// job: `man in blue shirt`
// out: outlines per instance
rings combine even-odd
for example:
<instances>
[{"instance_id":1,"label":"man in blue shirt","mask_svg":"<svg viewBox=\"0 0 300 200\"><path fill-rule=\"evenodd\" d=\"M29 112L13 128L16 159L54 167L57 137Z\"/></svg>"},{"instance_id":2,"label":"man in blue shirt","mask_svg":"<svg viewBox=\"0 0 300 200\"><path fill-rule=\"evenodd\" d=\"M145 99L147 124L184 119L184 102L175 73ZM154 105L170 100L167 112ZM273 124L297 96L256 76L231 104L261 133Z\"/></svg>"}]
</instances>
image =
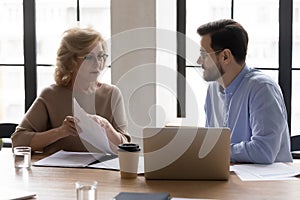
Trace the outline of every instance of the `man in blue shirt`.
<instances>
[{"instance_id":1,"label":"man in blue shirt","mask_svg":"<svg viewBox=\"0 0 300 200\"><path fill-rule=\"evenodd\" d=\"M207 117L206 122L206 126L211 127L229 127L231 130L231 162L235 163L240 162L268 164L275 162L292 162L290 150L289 130L287 123L287 116L286 109L280 87L269 77L258 70L248 67L245 62L247 52L248 38L248 34L240 24L232 20L218 20L201 26L196 30L201 37L201 47L198 62L202 67L204 80L211 82L208 87L205 106L205 110Z\"/></svg>"}]
</instances>

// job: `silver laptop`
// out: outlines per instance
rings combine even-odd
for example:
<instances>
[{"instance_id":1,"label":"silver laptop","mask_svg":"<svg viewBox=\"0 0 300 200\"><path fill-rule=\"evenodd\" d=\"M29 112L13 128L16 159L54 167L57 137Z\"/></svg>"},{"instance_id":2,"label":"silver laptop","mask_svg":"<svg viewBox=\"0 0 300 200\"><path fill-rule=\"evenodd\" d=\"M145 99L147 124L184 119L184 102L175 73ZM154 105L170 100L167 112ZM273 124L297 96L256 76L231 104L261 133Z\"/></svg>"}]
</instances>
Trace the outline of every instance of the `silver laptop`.
<instances>
[{"instance_id":1,"label":"silver laptop","mask_svg":"<svg viewBox=\"0 0 300 200\"><path fill-rule=\"evenodd\" d=\"M192 179L199 180L228 180L230 172L229 170L230 164L230 129L226 128L210 128L188 127L165 127L161 128L145 128L143 131L143 145L145 176L146 179L184 179L188 180Z\"/></svg>"}]
</instances>

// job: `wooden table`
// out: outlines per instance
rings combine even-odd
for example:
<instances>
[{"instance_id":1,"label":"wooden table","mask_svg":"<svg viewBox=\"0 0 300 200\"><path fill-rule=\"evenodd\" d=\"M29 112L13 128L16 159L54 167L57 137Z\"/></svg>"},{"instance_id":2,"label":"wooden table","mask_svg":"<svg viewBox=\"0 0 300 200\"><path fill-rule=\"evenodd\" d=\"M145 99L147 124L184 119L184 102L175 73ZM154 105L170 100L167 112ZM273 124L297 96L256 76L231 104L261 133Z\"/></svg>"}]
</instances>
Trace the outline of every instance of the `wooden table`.
<instances>
[{"instance_id":1,"label":"wooden table","mask_svg":"<svg viewBox=\"0 0 300 200\"><path fill-rule=\"evenodd\" d=\"M300 179L288 181L272 181L244 182L239 179L235 174L231 173L229 181L170 181L166 180L162 181L156 180L146 181L144 177L140 176L135 179L121 179L119 172L107 170L82 168L33 167L29 170L15 170L13 163L13 156L10 148L5 148L0 151L0 162L1 166L0 175L2 180L0 184L1 188L3 187L16 188L31 191L35 191L38 195L37 199L46 200L61 200L76 199L75 182L81 180L94 180L98 181L98 187L97 192L98 200L110 200L121 191L136 192L169 192L172 197L198 198L215 199L240 199L244 200L249 199L284 199L288 200L295 199L300 199ZM32 160L33 162L41 158L41 156L33 155ZM300 168L300 163L294 165Z\"/></svg>"}]
</instances>

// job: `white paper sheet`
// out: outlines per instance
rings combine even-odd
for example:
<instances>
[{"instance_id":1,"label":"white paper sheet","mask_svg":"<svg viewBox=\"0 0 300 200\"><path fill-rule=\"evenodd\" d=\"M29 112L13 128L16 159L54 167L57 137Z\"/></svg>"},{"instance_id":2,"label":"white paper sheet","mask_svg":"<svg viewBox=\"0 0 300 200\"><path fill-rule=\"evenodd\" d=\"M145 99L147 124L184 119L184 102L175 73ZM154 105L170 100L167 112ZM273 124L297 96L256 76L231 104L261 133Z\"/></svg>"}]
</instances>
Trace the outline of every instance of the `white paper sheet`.
<instances>
[{"instance_id":1,"label":"white paper sheet","mask_svg":"<svg viewBox=\"0 0 300 200\"><path fill-rule=\"evenodd\" d=\"M231 166L231 170L235 172L239 177L242 181L257 181L276 180L287 180L298 179L294 176L300 175L300 169L298 169L290 165L283 163L274 163L269 165L255 164L240 164Z\"/></svg>"},{"instance_id":2,"label":"white paper sheet","mask_svg":"<svg viewBox=\"0 0 300 200\"><path fill-rule=\"evenodd\" d=\"M29 191L21 190L17 188L10 188L2 187L1 185L0 192L0 200L13 200L30 199L35 199L37 193Z\"/></svg>"},{"instance_id":3,"label":"white paper sheet","mask_svg":"<svg viewBox=\"0 0 300 200\"><path fill-rule=\"evenodd\" d=\"M100 159L102 157L106 155L104 153L100 153L80 152L70 152L61 150L57 152L34 163L33 165L36 166L46 166L65 167L86 167L93 162Z\"/></svg>"},{"instance_id":4,"label":"white paper sheet","mask_svg":"<svg viewBox=\"0 0 300 200\"><path fill-rule=\"evenodd\" d=\"M74 97L73 101L74 109L74 115L79 121L78 126L80 127L81 131L79 134L80 138L86 141L101 151L105 153L112 154L116 154L111 150L105 129L95 122L94 120L87 116L87 113L82 109Z\"/></svg>"},{"instance_id":5,"label":"white paper sheet","mask_svg":"<svg viewBox=\"0 0 300 200\"><path fill-rule=\"evenodd\" d=\"M91 165L88 166L91 168L108 169L119 170L120 170L118 157L113 159L102 162ZM138 174L143 174L144 172L144 157L142 156L139 157L138 170Z\"/></svg>"},{"instance_id":6,"label":"white paper sheet","mask_svg":"<svg viewBox=\"0 0 300 200\"><path fill-rule=\"evenodd\" d=\"M173 200L210 200L208 199L204 199L200 198L202 199L198 198L184 198L174 197L170 199Z\"/></svg>"}]
</instances>

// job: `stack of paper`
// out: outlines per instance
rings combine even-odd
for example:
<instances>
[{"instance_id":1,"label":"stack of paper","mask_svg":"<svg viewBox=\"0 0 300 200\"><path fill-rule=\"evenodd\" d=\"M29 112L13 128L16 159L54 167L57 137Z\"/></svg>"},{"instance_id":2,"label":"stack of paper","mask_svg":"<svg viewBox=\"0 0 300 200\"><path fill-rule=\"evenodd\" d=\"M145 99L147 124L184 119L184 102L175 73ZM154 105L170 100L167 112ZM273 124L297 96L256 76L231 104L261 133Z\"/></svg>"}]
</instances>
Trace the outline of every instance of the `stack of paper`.
<instances>
[{"instance_id":1,"label":"stack of paper","mask_svg":"<svg viewBox=\"0 0 300 200\"><path fill-rule=\"evenodd\" d=\"M267 165L259 164L242 164L231 166L231 171L233 171L238 175L241 180L246 181L257 181L262 180L260 181L269 180L287 180L296 179L296 177L294 176L300 175L300 169L298 169L290 165L283 163L274 163L272 164Z\"/></svg>"},{"instance_id":2,"label":"stack of paper","mask_svg":"<svg viewBox=\"0 0 300 200\"><path fill-rule=\"evenodd\" d=\"M33 164L35 166L46 166L65 167L86 167L90 164L98 160L104 156L106 155L104 153L100 153L80 152L69 152L61 150L49 156L38 161Z\"/></svg>"},{"instance_id":3,"label":"stack of paper","mask_svg":"<svg viewBox=\"0 0 300 200\"><path fill-rule=\"evenodd\" d=\"M120 170L118 157L115 155L106 154L102 153L78 152L70 152L61 150L49 156L38 161L33 164L35 166L40 166L63 167L83 167L103 169L118 170ZM138 174L143 174L144 172L144 157L140 155L139 159L138 170Z\"/></svg>"},{"instance_id":4,"label":"stack of paper","mask_svg":"<svg viewBox=\"0 0 300 200\"><path fill-rule=\"evenodd\" d=\"M7 188L3 187L5 188L0 188L0 200L13 200L28 199L32 199L36 197L36 193L34 192L27 191L23 190L21 190L14 188Z\"/></svg>"}]
</instances>

